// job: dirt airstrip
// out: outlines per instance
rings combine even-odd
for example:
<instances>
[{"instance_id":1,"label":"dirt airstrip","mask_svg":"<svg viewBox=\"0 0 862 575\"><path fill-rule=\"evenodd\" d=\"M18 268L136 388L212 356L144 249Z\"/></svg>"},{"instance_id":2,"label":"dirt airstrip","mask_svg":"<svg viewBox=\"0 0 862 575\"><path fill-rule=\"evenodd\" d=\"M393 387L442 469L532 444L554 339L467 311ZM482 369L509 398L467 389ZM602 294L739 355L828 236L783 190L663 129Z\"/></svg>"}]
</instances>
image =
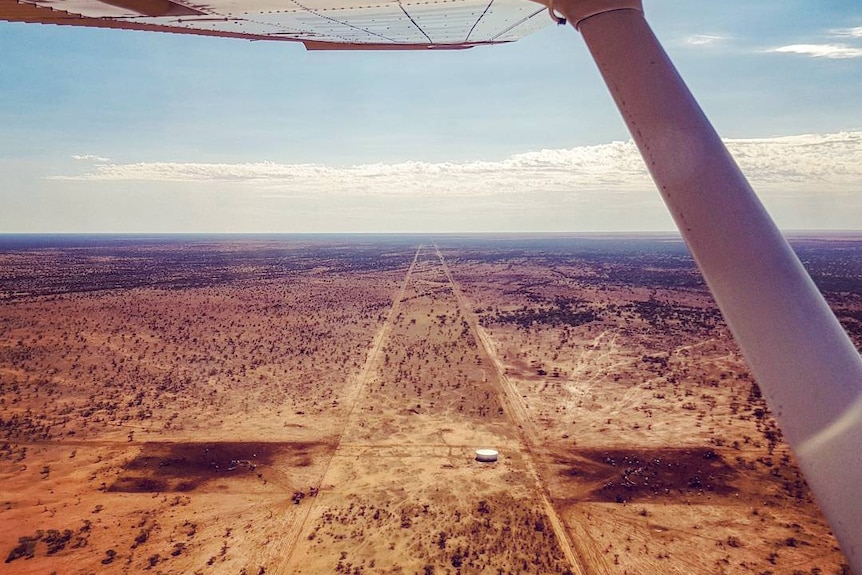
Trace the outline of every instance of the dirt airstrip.
<instances>
[{"instance_id":1,"label":"dirt airstrip","mask_svg":"<svg viewBox=\"0 0 862 575\"><path fill-rule=\"evenodd\" d=\"M845 561L684 247L674 238L497 237L385 238L109 238L4 239L0 247L0 553L3 573L549 573L846 573ZM862 341L862 239L843 236L797 240L796 248L858 346ZM475 449L499 449L498 463L478 463Z\"/></svg>"}]
</instances>

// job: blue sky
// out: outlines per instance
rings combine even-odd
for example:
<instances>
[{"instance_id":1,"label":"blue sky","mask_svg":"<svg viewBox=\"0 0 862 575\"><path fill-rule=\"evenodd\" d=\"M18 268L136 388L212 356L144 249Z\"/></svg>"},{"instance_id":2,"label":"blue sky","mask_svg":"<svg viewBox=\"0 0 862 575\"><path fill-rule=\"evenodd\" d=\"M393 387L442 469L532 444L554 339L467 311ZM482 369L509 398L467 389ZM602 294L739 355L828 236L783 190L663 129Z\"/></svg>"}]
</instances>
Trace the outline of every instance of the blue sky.
<instances>
[{"instance_id":1,"label":"blue sky","mask_svg":"<svg viewBox=\"0 0 862 575\"><path fill-rule=\"evenodd\" d=\"M550 26L513 44L454 52L307 52L299 45L136 32L0 23L0 232L285 232L566 231L665 230L673 228L579 35L571 27ZM780 225L787 229L862 229L862 5L856 0L694 2L690 0L645 0L647 17L669 54Z\"/></svg>"}]
</instances>

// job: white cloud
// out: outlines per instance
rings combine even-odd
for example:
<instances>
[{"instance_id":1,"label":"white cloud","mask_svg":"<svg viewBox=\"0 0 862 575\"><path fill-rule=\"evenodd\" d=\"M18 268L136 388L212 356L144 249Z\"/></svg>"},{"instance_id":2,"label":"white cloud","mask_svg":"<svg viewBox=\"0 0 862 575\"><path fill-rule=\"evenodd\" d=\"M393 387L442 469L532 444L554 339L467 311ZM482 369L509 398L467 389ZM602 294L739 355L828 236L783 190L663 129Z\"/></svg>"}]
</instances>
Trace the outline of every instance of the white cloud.
<instances>
[{"instance_id":1,"label":"white cloud","mask_svg":"<svg viewBox=\"0 0 862 575\"><path fill-rule=\"evenodd\" d=\"M818 58L841 59L862 58L862 47L856 47L841 43L843 44L799 44L784 46L770 49L766 52L775 53L786 53L803 55Z\"/></svg>"},{"instance_id":2,"label":"white cloud","mask_svg":"<svg viewBox=\"0 0 862 575\"><path fill-rule=\"evenodd\" d=\"M570 191L582 188L606 187L631 189L649 187L648 176L632 142L615 142L610 144L559 150L544 150L514 155L502 161L480 161L457 163L434 163L415 161L388 164L384 163L366 164L343 168L314 164L283 164L271 162L220 164L164 162L123 164L101 164L81 175L53 176L54 180L168 182L189 182L204 183L225 182L247 185L268 195L290 195L297 196L327 194L361 196L485 196L539 189L545 191Z\"/></svg>"},{"instance_id":3,"label":"white cloud","mask_svg":"<svg viewBox=\"0 0 862 575\"><path fill-rule=\"evenodd\" d=\"M89 154L84 155L71 155L72 159L83 161L104 162L108 162L111 160L105 157Z\"/></svg>"},{"instance_id":4,"label":"white cloud","mask_svg":"<svg viewBox=\"0 0 862 575\"><path fill-rule=\"evenodd\" d=\"M684 40L686 44L697 46L713 45L724 41L729 38L725 36L715 35L697 34L689 36Z\"/></svg>"},{"instance_id":5,"label":"white cloud","mask_svg":"<svg viewBox=\"0 0 862 575\"><path fill-rule=\"evenodd\" d=\"M407 162L366 164L349 167L336 167L317 164L285 164L270 162L223 164L166 162L122 164L98 164L85 174L55 176L50 179L98 182L183 182L202 185L203 190L216 183L226 183L263 197L375 196L380 197L483 197L530 193L550 193L574 195L599 191L604 194L652 191L653 185L632 141L564 149L549 149L515 154L501 161L479 161L456 163ZM791 193L815 190L836 192L862 189L862 131L753 139L732 139L726 141L729 149L756 188Z\"/></svg>"},{"instance_id":6,"label":"white cloud","mask_svg":"<svg viewBox=\"0 0 862 575\"><path fill-rule=\"evenodd\" d=\"M34 203L23 217L0 214L0 223L13 230L120 231L286 231L514 231L559 230L602 231L670 230L673 225L634 145L631 141L563 149L548 149L520 153L498 161L373 163L346 167L265 162L211 164L203 163L160 162L82 164L81 173L54 176L55 201ZM725 142L779 225L788 229L858 229L862 218L862 130L845 132L750 139L730 139Z\"/></svg>"},{"instance_id":7,"label":"white cloud","mask_svg":"<svg viewBox=\"0 0 862 575\"><path fill-rule=\"evenodd\" d=\"M862 27L832 29L827 31L820 41L812 43L801 43L777 47L767 50L767 52L776 53L795 54L817 58L840 59L862 58L862 45L857 41L862 39Z\"/></svg>"},{"instance_id":8,"label":"white cloud","mask_svg":"<svg viewBox=\"0 0 862 575\"><path fill-rule=\"evenodd\" d=\"M835 36L844 37L858 38L862 38L862 27L854 27L852 28L847 28L830 30L830 34Z\"/></svg>"},{"instance_id":9,"label":"white cloud","mask_svg":"<svg viewBox=\"0 0 862 575\"><path fill-rule=\"evenodd\" d=\"M759 180L773 182L788 181L862 181L862 131L850 131L822 134L809 134L768 138L750 139L726 139L728 147L739 162L753 172Z\"/></svg>"}]
</instances>

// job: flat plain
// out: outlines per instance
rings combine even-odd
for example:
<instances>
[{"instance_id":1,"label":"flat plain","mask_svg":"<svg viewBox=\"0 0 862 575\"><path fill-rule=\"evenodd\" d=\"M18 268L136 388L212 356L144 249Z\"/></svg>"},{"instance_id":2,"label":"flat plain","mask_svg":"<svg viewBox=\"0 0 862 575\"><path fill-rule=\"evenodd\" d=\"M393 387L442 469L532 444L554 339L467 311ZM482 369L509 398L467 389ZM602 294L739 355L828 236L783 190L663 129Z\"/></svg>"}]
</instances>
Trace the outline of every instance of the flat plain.
<instances>
[{"instance_id":1,"label":"flat plain","mask_svg":"<svg viewBox=\"0 0 862 575\"><path fill-rule=\"evenodd\" d=\"M569 236L0 237L0 556L2 573L405 573L584 573L849 573L843 557L682 241L672 236ZM862 348L862 236L835 234L794 238L795 249L855 342ZM475 461L479 447L499 450L496 464Z\"/></svg>"}]
</instances>

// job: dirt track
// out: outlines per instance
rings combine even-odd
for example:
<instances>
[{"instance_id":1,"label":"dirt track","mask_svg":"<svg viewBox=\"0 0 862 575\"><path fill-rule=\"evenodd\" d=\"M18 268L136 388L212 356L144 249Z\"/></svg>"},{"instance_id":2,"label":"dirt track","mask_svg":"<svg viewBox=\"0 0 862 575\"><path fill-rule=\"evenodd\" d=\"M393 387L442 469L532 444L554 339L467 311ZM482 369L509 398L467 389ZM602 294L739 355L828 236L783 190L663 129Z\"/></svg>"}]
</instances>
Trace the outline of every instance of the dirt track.
<instances>
[{"instance_id":1,"label":"dirt track","mask_svg":"<svg viewBox=\"0 0 862 575\"><path fill-rule=\"evenodd\" d=\"M438 248L421 246L417 252L388 318L401 318L383 326L388 336L370 360L369 377L350 415L343 435L308 515L312 526L306 525L287 572L318 572L326 567L318 558L343 553L352 558L358 554L355 544L343 546L335 531L330 541L317 534L327 528L325 516L346 513L344 506L370 502L383 508L393 507L399 511L392 517L402 521L413 505L447 505L466 515L474 513L480 501L503 497L524 506L542 509L558 546L570 569L580 572L559 519L547 498L516 418L500 381L498 370L478 336L475 316L465 304ZM381 357L419 336L417 344L425 348L452 341L444 325L462 323L456 349L479 359L447 365L449 370L468 371L469 395L498 398L501 414L475 444L468 441L482 424L452 417L451 408L457 397L443 393L433 407L397 408L399 402L387 387L398 382L391 380ZM495 465L519 476L518 485L487 478L488 474L499 474L472 460L474 449L487 445L502 446L507 463ZM377 553L384 544L376 536L390 533L385 522L372 535L361 520L351 519L353 529L364 529L359 561L383 561ZM407 541L417 556L416 569L433 562L447 547L424 547L422 540L433 535L426 526L424 533L411 534ZM434 387L441 382L421 363L407 357L401 371ZM419 320L433 309L436 317L454 318L430 325L425 333L414 333ZM427 510L420 515L443 534L448 526L437 517L426 518ZM543 533L540 540L523 542L528 546L548 545ZM446 474L458 479L448 486L439 482ZM402 557L395 562L404 569L413 563ZM411 476L409 488L400 474L409 469ZM449 539L457 538L457 527L451 528ZM491 560L480 569L488 569L495 561ZM421 258L420 270L413 272Z\"/></svg>"},{"instance_id":2,"label":"dirt track","mask_svg":"<svg viewBox=\"0 0 862 575\"><path fill-rule=\"evenodd\" d=\"M693 278L689 262L663 242L636 252L554 243L527 248L500 243L458 246L434 244L253 243L240 245L128 246L109 258L100 246L73 249L75 274L64 273L65 251L35 251L0 263L0 412L3 440L0 444L0 551L6 558L4 573L87 572L240 573L479 573L492 572L616 574L620 573L839 572L843 559L707 293ZM844 291L828 294L850 330L862 305L862 287L854 293L844 250L840 263L814 252L806 256ZM34 283L9 262L57 271L44 285ZM473 452L491 446L502 453L497 464L478 464Z\"/></svg>"},{"instance_id":3,"label":"dirt track","mask_svg":"<svg viewBox=\"0 0 862 575\"><path fill-rule=\"evenodd\" d=\"M481 328L470 304L466 301L439 248L435 246L436 253L451 285L460 310L469 324L472 333L487 362L492 368L492 383L496 388L509 416L518 429L528 472L538 491L544 511L573 572L583 575L589 571L584 567L585 561L580 552L575 553L576 545L571 540L550 500L548 490L536 468L533 445L538 441L520 395L505 374L505 367L497 356L487 334Z\"/></svg>"}]
</instances>

